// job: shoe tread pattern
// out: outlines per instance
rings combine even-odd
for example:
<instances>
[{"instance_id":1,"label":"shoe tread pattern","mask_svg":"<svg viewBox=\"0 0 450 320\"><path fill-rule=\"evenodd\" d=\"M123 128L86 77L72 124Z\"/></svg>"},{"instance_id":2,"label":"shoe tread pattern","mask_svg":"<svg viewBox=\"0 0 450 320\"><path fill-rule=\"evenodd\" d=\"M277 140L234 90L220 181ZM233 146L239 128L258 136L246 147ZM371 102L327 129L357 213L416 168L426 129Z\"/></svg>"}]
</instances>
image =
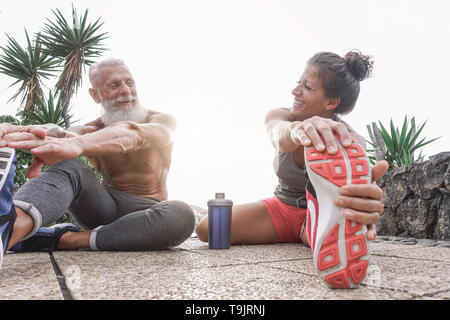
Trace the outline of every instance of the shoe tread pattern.
<instances>
[{"instance_id":1,"label":"shoe tread pattern","mask_svg":"<svg viewBox=\"0 0 450 320\"><path fill-rule=\"evenodd\" d=\"M348 288L352 286L350 278L355 286L363 280L368 268L368 261L360 259L368 254L367 242L364 234L355 234L364 228L361 224L349 220L345 220L345 249L347 257L346 262L339 256L339 232L340 224L335 224L328 232L319 250L317 262L317 267L321 272L325 272L329 269L334 268L340 264L346 266L343 268L324 277L325 281L332 286L338 288ZM313 148L306 149L306 155L309 167L312 171L339 187L341 187L347 184L347 167L340 148L337 154L331 155L326 151L320 152ZM351 169L352 184L368 184L367 180L362 178L369 175L369 163L363 150L358 144L352 143L349 147L344 148L349 160Z\"/></svg>"}]
</instances>

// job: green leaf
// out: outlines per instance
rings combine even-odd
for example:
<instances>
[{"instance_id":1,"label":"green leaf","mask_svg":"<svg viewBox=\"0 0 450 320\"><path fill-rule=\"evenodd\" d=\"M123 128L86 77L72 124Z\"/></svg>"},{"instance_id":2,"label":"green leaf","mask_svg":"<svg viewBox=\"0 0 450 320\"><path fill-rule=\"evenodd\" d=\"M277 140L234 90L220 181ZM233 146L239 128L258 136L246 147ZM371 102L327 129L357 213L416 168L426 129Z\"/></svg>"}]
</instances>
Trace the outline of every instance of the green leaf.
<instances>
[{"instance_id":1,"label":"green leaf","mask_svg":"<svg viewBox=\"0 0 450 320\"><path fill-rule=\"evenodd\" d=\"M427 122L426 120L424 123L412 138L412 139L409 144L408 143L407 149L412 149L415 144L415 142L419 136L424 127Z\"/></svg>"},{"instance_id":2,"label":"green leaf","mask_svg":"<svg viewBox=\"0 0 450 320\"><path fill-rule=\"evenodd\" d=\"M403 123L402 130L400 135L399 144L399 149L402 150L405 142L406 134L408 125L407 122L407 117L406 115Z\"/></svg>"},{"instance_id":3,"label":"green leaf","mask_svg":"<svg viewBox=\"0 0 450 320\"><path fill-rule=\"evenodd\" d=\"M393 154L396 154L400 152L398 144L398 138L396 129L394 126L393 120L391 118L390 125L391 131L391 135L393 147L395 153Z\"/></svg>"},{"instance_id":4,"label":"green leaf","mask_svg":"<svg viewBox=\"0 0 450 320\"><path fill-rule=\"evenodd\" d=\"M387 150L390 154L395 154L395 150L392 139L391 138L389 135L389 134L381 122L379 122L380 126L380 130L382 137L382 138L385 143Z\"/></svg>"},{"instance_id":5,"label":"green leaf","mask_svg":"<svg viewBox=\"0 0 450 320\"><path fill-rule=\"evenodd\" d=\"M21 123L22 122L18 119L10 115L1 115L0 118L0 123L10 123L14 125L20 125Z\"/></svg>"}]
</instances>

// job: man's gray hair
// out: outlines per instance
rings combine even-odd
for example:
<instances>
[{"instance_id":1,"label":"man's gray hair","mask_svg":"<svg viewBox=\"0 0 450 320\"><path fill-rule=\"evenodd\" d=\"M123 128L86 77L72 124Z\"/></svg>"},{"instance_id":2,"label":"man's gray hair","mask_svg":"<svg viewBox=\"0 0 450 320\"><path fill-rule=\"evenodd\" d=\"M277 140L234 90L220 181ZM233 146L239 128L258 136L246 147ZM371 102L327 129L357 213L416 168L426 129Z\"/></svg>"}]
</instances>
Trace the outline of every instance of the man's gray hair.
<instances>
[{"instance_id":1,"label":"man's gray hair","mask_svg":"<svg viewBox=\"0 0 450 320\"><path fill-rule=\"evenodd\" d=\"M89 78L92 86L94 86L94 80L95 78L99 73L103 67L110 66L114 66L121 65L128 69L126 65L123 60L115 58L110 58L102 61L98 62L93 65L92 66L89 71Z\"/></svg>"}]
</instances>

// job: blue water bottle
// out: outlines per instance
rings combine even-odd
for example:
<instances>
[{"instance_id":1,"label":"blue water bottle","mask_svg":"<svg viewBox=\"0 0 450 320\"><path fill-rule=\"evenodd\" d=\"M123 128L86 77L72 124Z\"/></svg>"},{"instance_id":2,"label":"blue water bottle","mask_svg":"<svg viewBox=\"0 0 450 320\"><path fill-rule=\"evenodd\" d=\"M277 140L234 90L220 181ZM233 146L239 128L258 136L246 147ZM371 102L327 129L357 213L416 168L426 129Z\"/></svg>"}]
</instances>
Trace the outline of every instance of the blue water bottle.
<instances>
[{"instance_id":1,"label":"blue water bottle","mask_svg":"<svg viewBox=\"0 0 450 320\"><path fill-rule=\"evenodd\" d=\"M208 201L208 235L209 249L230 249L231 222L233 201L225 199L225 193L215 193L215 199Z\"/></svg>"}]
</instances>

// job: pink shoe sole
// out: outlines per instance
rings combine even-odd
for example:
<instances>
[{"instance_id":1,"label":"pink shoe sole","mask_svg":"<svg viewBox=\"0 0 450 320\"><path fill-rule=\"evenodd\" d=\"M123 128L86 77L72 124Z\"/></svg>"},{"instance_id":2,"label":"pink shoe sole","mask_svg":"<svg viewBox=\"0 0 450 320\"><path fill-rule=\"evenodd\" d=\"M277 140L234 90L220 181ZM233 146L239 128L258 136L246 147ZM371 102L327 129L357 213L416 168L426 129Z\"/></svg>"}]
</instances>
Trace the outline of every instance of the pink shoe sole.
<instances>
[{"instance_id":1,"label":"pink shoe sole","mask_svg":"<svg viewBox=\"0 0 450 320\"><path fill-rule=\"evenodd\" d=\"M339 188L348 184L366 184L371 183L371 170L368 158L362 147L355 143L345 149L337 140L339 149L337 154L331 155L326 152L319 152L312 147L305 148L305 163L309 179L314 188L317 199L308 191L307 196L308 203L307 226L307 231L313 253L314 263L321 277L330 285L337 288L353 288L364 279L369 265L370 249L366 235L367 226L348 220L343 217L344 208L336 207L333 200L339 195Z\"/></svg>"}]
</instances>

